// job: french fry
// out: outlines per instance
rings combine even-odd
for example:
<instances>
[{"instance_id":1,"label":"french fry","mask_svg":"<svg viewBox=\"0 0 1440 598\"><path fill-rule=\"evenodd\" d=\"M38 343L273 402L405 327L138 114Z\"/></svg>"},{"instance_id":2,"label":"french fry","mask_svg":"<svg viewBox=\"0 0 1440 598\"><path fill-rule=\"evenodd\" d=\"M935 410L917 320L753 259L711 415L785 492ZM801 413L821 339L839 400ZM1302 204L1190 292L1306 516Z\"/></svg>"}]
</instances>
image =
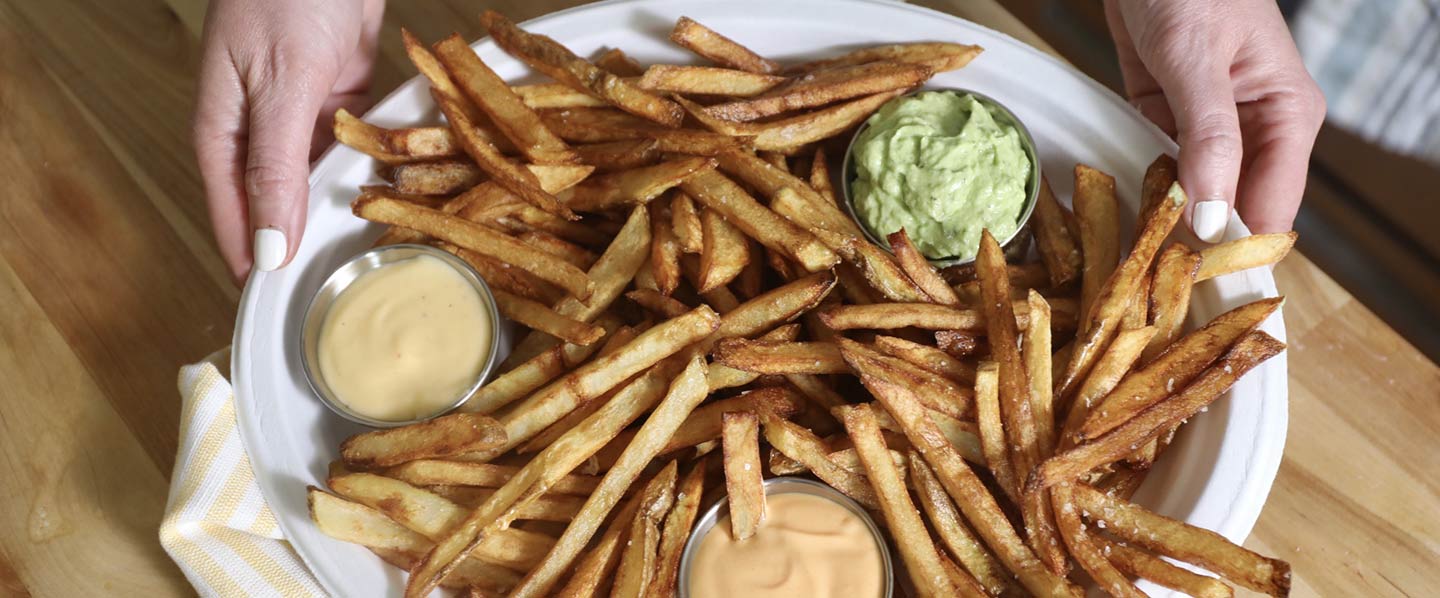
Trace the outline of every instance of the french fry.
<instances>
[{"instance_id":1,"label":"french fry","mask_svg":"<svg viewBox=\"0 0 1440 598\"><path fill-rule=\"evenodd\" d=\"M583 504L584 500L580 497L550 494L546 494L536 498L531 502L517 509L517 519L522 520L546 521L566 523L571 520ZM472 508L482 503L494 494L495 490L491 488L460 486L442 486L428 486L429 491L459 505Z\"/></svg>"},{"instance_id":2,"label":"french fry","mask_svg":"<svg viewBox=\"0 0 1440 598\"><path fill-rule=\"evenodd\" d=\"M563 259L579 268L589 268L598 259L598 255L578 245L546 232L540 231L528 231L517 235L517 239L534 246Z\"/></svg>"},{"instance_id":3,"label":"french fry","mask_svg":"<svg viewBox=\"0 0 1440 598\"><path fill-rule=\"evenodd\" d=\"M493 450L495 455L518 445L541 431L581 404L601 395L643 370L680 351L693 342L713 332L719 324L720 317L711 309L702 305L689 313L650 328L613 354L591 361L536 393L501 417L508 438L505 444Z\"/></svg>"},{"instance_id":4,"label":"french fry","mask_svg":"<svg viewBox=\"0 0 1440 598\"><path fill-rule=\"evenodd\" d=\"M1144 327L1148 322L1151 288L1153 284L1153 273L1145 275L1137 286L1135 294L1130 297L1119 324L1119 329L1131 329Z\"/></svg>"},{"instance_id":5,"label":"french fry","mask_svg":"<svg viewBox=\"0 0 1440 598\"><path fill-rule=\"evenodd\" d=\"M1231 598L1234 592L1231 588L1218 580L1180 568L1147 551L1134 547L1122 542L1116 542L1100 536L1093 536L1109 561L1124 574L1148 580L1160 585L1196 598Z\"/></svg>"},{"instance_id":6,"label":"french fry","mask_svg":"<svg viewBox=\"0 0 1440 598\"><path fill-rule=\"evenodd\" d=\"M684 113L677 104L640 89L622 78L609 73L582 59L550 37L524 32L507 18L492 10L488 10L481 14L481 21L497 44L505 51L535 69L560 82L598 97L627 112L669 127L679 127Z\"/></svg>"},{"instance_id":7,"label":"french fry","mask_svg":"<svg viewBox=\"0 0 1440 598\"><path fill-rule=\"evenodd\" d=\"M794 392L782 387L768 387L752 390L738 396L712 402L695 410L680 427L661 451L661 456L721 438L723 414L736 411L749 411L757 413L770 413L781 418L790 418L802 409L802 401ZM633 437L633 431L624 431L598 452L595 457L601 469L609 469Z\"/></svg>"},{"instance_id":8,"label":"french fry","mask_svg":"<svg viewBox=\"0 0 1440 598\"><path fill-rule=\"evenodd\" d=\"M680 264L681 247L673 228L673 218L670 212L672 201L668 200L654 201L648 205L652 230L652 240L650 258L650 269L656 281L658 293L667 296L671 295L679 285L682 274Z\"/></svg>"},{"instance_id":9,"label":"french fry","mask_svg":"<svg viewBox=\"0 0 1440 598\"><path fill-rule=\"evenodd\" d=\"M1059 448L1064 449L1073 446L1077 440L1076 435L1089 418L1093 409L1105 399L1131 370L1146 345L1154 336L1157 329L1153 327L1120 331L1085 380L1070 405L1061 435L1057 440Z\"/></svg>"},{"instance_id":10,"label":"french fry","mask_svg":"<svg viewBox=\"0 0 1440 598\"><path fill-rule=\"evenodd\" d=\"M1143 443L1157 437L1167 429L1194 415L1215 400L1248 371L1284 349L1284 344L1263 332L1256 331L1248 334L1235 344L1226 355L1212 365L1181 390L1142 411L1107 432L1046 460L1030 477L1026 490L1036 490L1074 480L1094 468L1123 458Z\"/></svg>"},{"instance_id":11,"label":"french fry","mask_svg":"<svg viewBox=\"0 0 1440 598\"><path fill-rule=\"evenodd\" d=\"M443 485L485 488L500 488L520 471L518 467L485 463L473 463L455 460L428 460L422 459L409 462L390 468L384 472L386 476L417 486L434 486ZM548 489L549 493L573 496L589 496L599 484L599 477L575 474L560 478Z\"/></svg>"},{"instance_id":12,"label":"french fry","mask_svg":"<svg viewBox=\"0 0 1440 598\"><path fill-rule=\"evenodd\" d=\"M738 123L716 118L691 103L686 110L707 128L726 135L754 137L749 143L754 149L785 152L793 152L807 144L834 136L855 126L875 112L881 105L900 94L900 90L879 93L790 117L763 123Z\"/></svg>"},{"instance_id":13,"label":"french fry","mask_svg":"<svg viewBox=\"0 0 1440 598\"><path fill-rule=\"evenodd\" d=\"M829 448L809 430L771 413L760 413L766 440L778 451L801 464L822 481L869 509L879 509L879 502L874 490L863 476L839 466L828 459Z\"/></svg>"},{"instance_id":14,"label":"french fry","mask_svg":"<svg viewBox=\"0 0 1440 598\"><path fill-rule=\"evenodd\" d=\"M764 247L753 241L746 240L747 252L752 257L741 270L734 280L734 289L738 297L748 300L762 293L763 275L766 264L757 258L763 253L766 257L766 262L770 262L775 258L784 261L784 257L779 257L773 250ZM795 277L782 278L787 281Z\"/></svg>"},{"instance_id":15,"label":"french fry","mask_svg":"<svg viewBox=\"0 0 1440 598\"><path fill-rule=\"evenodd\" d=\"M1081 333L1056 393L1061 398L1071 397L1098 358L1115 331L1139 285L1148 271L1163 241L1174 227L1187 200L1184 192L1177 183L1170 187L1166 200L1159 204L1151 218L1146 224L1133 249L1113 275L1104 283L1084 319L1090 326ZM1086 306L1082 296L1082 310Z\"/></svg>"},{"instance_id":16,"label":"french fry","mask_svg":"<svg viewBox=\"0 0 1440 598\"><path fill-rule=\"evenodd\" d=\"M718 166L722 171L755 188L758 192L774 201L787 189L792 193L799 195L799 200L812 211L796 210L806 216L805 220L795 222L806 228L823 228L832 232L855 237L862 237L861 229L833 202L827 202L825 198L799 178L785 170L767 162L752 152L741 150L730 150L716 156ZM839 247L831 247L838 251Z\"/></svg>"},{"instance_id":17,"label":"french fry","mask_svg":"<svg viewBox=\"0 0 1440 598\"><path fill-rule=\"evenodd\" d=\"M978 338L978 333L958 330L937 330L935 334L937 345L942 351L955 358L964 358L978 353L982 348L982 341Z\"/></svg>"},{"instance_id":18,"label":"french fry","mask_svg":"<svg viewBox=\"0 0 1440 598\"><path fill-rule=\"evenodd\" d=\"M447 127L424 127L388 129L364 122L341 107L335 111L333 132L337 141L387 164L397 164L454 157L461 154L461 150Z\"/></svg>"},{"instance_id":19,"label":"french fry","mask_svg":"<svg viewBox=\"0 0 1440 598\"><path fill-rule=\"evenodd\" d=\"M456 413L397 428L377 430L352 436L340 445L341 456L348 465L362 469L379 468L414 460L448 456L468 451L489 449L504 443L504 430L494 419L481 415L466 413Z\"/></svg>"},{"instance_id":20,"label":"french fry","mask_svg":"<svg viewBox=\"0 0 1440 598\"><path fill-rule=\"evenodd\" d=\"M601 256L588 272L587 277L595 282L592 296L584 301L568 297L553 305L556 313L579 321L590 322L606 310L631 282L648 257L651 242L650 225L647 211L637 208L632 210L628 219ZM560 342L552 337L533 332L517 345L503 366L510 367L529 359ZM529 264L525 260L510 263Z\"/></svg>"},{"instance_id":21,"label":"french fry","mask_svg":"<svg viewBox=\"0 0 1440 598\"><path fill-rule=\"evenodd\" d=\"M996 362L982 362L977 369L975 387L977 421L980 441L984 456L984 460L999 485L1014 502L1020 503L1023 480L1019 476L1011 459L1001 414L998 389L999 371Z\"/></svg>"},{"instance_id":22,"label":"french fry","mask_svg":"<svg viewBox=\"0 0 1440 598\"><path fill-rule=\"evenodd\" d=\"M888 356L858 342L841 337L836 339L845 360L853 371L860 372L866 368L876 371L884 371L888 376L903 380L917 390L927 408L956 419L967 418L974 410L974 390L959 385L941 376L935 375L904 360Z\"/></svg>"},{"instance_id":23,"label":"french fry","mask_svg":"<svg viewBox=\"0 0 1440 598\"><path fill-rule=\"evenodd\" d=\"M1162 555L1205 568L1238 585L1274 596L1287 596L1291 586L1290 565L1284 561L1261 556L1232 543L1217 533L1192 526L1148 511L1127 501L1115 498L1084 485L1075 485L1076 505L1089 513L1089 518L1097 522L1104 521L1106 531L1127 542L1133 543Z\"/></svg>"},{"instance_id":24,"label":"french fry","mask_svg":"<svg viewBox=\"0 0 1440 598\"><path fill-rule=\"evenodd\" d=\"M660 401L670 378L668 368L660 367L636 378L595 413L541 452L502 486L484 503L475 509L460 525L438 541L435 547L412 570L406 589L406 598L420 598L427 595L445 577L456 568L456 564L487 538L506 528L514 516L516 507L543 493L589 457L620 430Z\"/></svg>"},{"instance_id":25,"label":"french fry","mask_svg":"<svg viewBox=\"0 0 1440 598\"><path fill-rule=\"evenodd\" d=\"M860 460L874 489L888 527L896 540L896 545L904 561L911 580L916 585L920 596L937 597L965 595L961 592L969 587L963 584L958 586L952 583L940 560L940 554L931 537L893 463L869 404L839 407L846 430L853 441ZM989 595L981 591L971 595L981 597Z\"/></svg>"},{"instance_id":26,"label":"french fry","mask_svg":"<svg viewBox=\"0 0 1440 598\"><path fill-rule=\"evenodd\" d=\"M703 235L699 213L692 199L682 191L676 190L672 195L671 204L672 227L681 250L685 253L696 254L701 252Z\"/></svg>"},{"instance_id":27,"label":"french fry","mask_svg":"<svg viewBox=\"0 0 1440 598\"><path fill-rule=\"evenodd\" d=\"M613 389L595 400L589 401L578 407L534 437L514 449L516 455L537 452L548 446L569 430L599 409L617 390ZM639 327L624 326L618 329L609 337L596 355L602 357L609 355L627 344L648 326L643 325ZM595 473L599 468L592 467L584 473Z\"/></svg>"},{"instance_id":28,"label":"french fry","mask_svg":"<svg viewBox=\"0 0 1440 598\"><path fill-rule=\"evenodd\" d=\"M655 577L647 593L647 598L672 598L676 596L680 562L694 522L698 515L705 486L705 477L708 459L698 459L679 483L676 489L674 506L665 518L661 533Z\"/></svg>"},{"instance_id":29,"label":"french fry","mask_svg":"<svg viewBox=\"0 0 1440 598\"><path fill-rule=\"evenodd\" d=\"M424 44L407 30L401 28L402 40L407 56L417 69L431 84L432 95L443 97L454 103L456 108L462 111L473 125L471 132L503 153L512 153L516 150L506 137L490 122L483 112L468 99L458 87L437 57L429 51ZM451 127L452 133L457 132Z\"/></svg>"},{"instance_id":30,"label":"french fry","mask_svg":"<svg viewBox=\"0 0 1440 598\"><path fill-rule=\"evenodd\" d=\"M484 112L522 154L532 162L544 164L568 163L576 161L576 156L563 141L547 129L533 110L496 74L476 54L459 34L454 34L433 45L434 56L444 65L459 89Z\"/></svg>"},{"instance_id":31,"label":"french fry","mask_svg":"<svg viewBox=\"0 0 1440 598\"><path fill-rule=\"evenodd\" d=\"M882 45L874 46L853 51L835 58L812 61L789 68L787 72L803 73L825 68L863 64L880 61L920 64L928 67L936 73L956 70L965 66L984 50L980 46L943 42L922 42Z\"/></svg>"},{"instance_id":32,"label":"french fry","mask_svg":"<svg viewBox=\"0 0 1440 598\"><path fill-rule=\"evenodd\" d=\"M578 217L549 193L542 189L538 180L533 173L505 156L491 143L476 133L475 122L457 101L440 94L435 93L436 100L465 151L491 179L527 202L542 210L573 221Z\"/></svg>"},{"instance_id":33,"label":"french fry","mask_svg":"<svg viewBox=\"0 0 1440 598\"><path fill-rule=\"evenodd\" d=\"M1150 297L1150 319L1158 331L1142 353L1140 363L1148 363L1173 343L1180 336L1189 311L1189 305L1196 274L1201 262L1200 254L1181 244L1175 243L1167 247L1157 259Z\"/></svg>"},{"instance_id":34,"label":"french fry","mask_svg":"<svg viewBox=\"0 0 1440 598\"><path fill-rule=\"evenodd\" d=\"M924 512L950 554L956 558L984 589L993 595L999 595L1010 586L1009 575L968 528L939 480L918 452L912 450L907 459L913 487Z\"/></svg>"},{"instance_id":35,"label":"french fry","mask_svg":"<svg viewBox=\"0 0 1440 598\"><path fill-rule=\"evenodd\" d=\"M732 537L738 541L747 540L757 532L766 514L765 497L758 445L759 421L754 412L739 411L725 413L722 417L722 441L724 470Z\"/></svg>"},{"instance_id":36,"label":"french fry","mask_svg":"<svg viewBox=\"0 0 1440 598\"><path fill-rule=\"evenodd\" d=\"M1045 265L1051 286L1061 287L1080 277L1083 261L1080 249L1065 223L1065 209L1056 200L1048 182L1042 177L1040 192L1034 210L1033 230L1037 251Z\"/></svg>"},{"instance_id":37,"label":"french fry","mask_svg":"<svg viewBox=\"0 0 1440 598\"><path fill-rule=\"evenodd\" d=\"M740 305L740 301L728 287L721 286L709 291L699 293L705 303L712 306L719 313L726 314ZM682 274L693 287L701 286L700 271L700 257L695 255L684 255L681 259L681 266Z\"/></svg>"},{"instance_id":38,"label":"french fry","mask_svg":"<svg viewBox=\"0 0 1440 598\"><path fill-rule=\"evenodd\" d=\"M597 57L595 61L596 66L620 77L640 77L644 71L644 67L637 61L618 48L610 48Z\"/></svg>"},{"instance_id":39,"label":"french fry","mask_svg":"<svg viewBox=\"0 0 1440 598\"><path fill-rule=\"evenodd\" d=\"M976 366L955 358L938 348L891 336L877 335L874 341L875 347L886 354L905 360L921 368L947 377L961 384L973 384L976 378Z\"/></svg>"},{"instance_id":40,"label":"french fry","mask_svg":"<svg viewBox=\"0 0 1440 598\"><path fill-rule=\"evenodd\" d=\"M676 499L674 490L676 470L667 466L649 480L640 491L632 495L612 519L606 531L587 554L576 565L570 579L555 595L570 598L593 598L603 595L604 584L618 566L620 559L620 542L624 541L630 526L623 523L633 520L637 513L643 512L658 518L670 510Z\"/></svg>"},{"instance_id":41,"label":"french fry","mask_svg":"<svg viewBox=\"0 0 1440 598\"><path fill-rule=\"evenodd\" d=\"M658 549L659 533L657 522L642 512L638 512L630 525L629 537L622 551L610 596L617 598L640 598L646 594L654 576L655 556Z\"/></svg>"},{"instance_id":42,"label":"french fry","mask_svg":"<svg viewBox=\"0 0 1440 598\"><path fill-rule=\"evenodd\" d=\"M832 67L813 71L789 80L773 89L757 96L714 105L705 109L712 117L736 122L746 122L790 111L824 105L852 98L914 87L929 78L932 72L924 65L889 62L872 62L863 64Z\"/></svg>"},{"instance_id":43,"label":"french fry","mask_svg":"<svg viewBox=\"0 0 1440 598\"><path fill-rule=\"evenodd\" d=\"M552 82L527 85L518 85L510 88L530 108L536 110L552 108L594 107L604 107L609 106L606 102L585 92L579 91L565 84Z\"/></svg>"},{"instance_id":44,"label":"french fry","mask_svg":"<svg viewBox=\"0 0 1440 598\"><path fill-rule=\"evenodd\" d=\"M576 143L595 143L642 139L650 139L656 141L656 149L663 153L710 156L742 146L750 140L745 133L719 133L688 129L667 128L610 108L568 108L541 111L540 115L546 126L566 141Z\"/></svg>"},{"instance_id":45,"label":"french fry","mask_svg":"<svg viewBox=\"0 0 1440 598\"><path fill-rule=\"evenodd\" d=\"M740 370L762 374L844 374L850 372L836 344L827 342L805 342L755 341L743 339L727 339L719 343L713 353L716 362Z\"/></svg>"},{"instance_id":46,"label":"french fry","mask_svg":"<svg viewBox=\"0 0 1440 598\"><path fill-rule=\"evenodd\" d=\"M439 211L389 198L360 197L352 205L352 210L359 217L373 221L410 228L470 250L509 263L523 263L529 265L528 270L540 278L563 288L580 299L589 298L591 291L590 279L584 272L565 261L480 225Z\"/></svg>"},{"instance_id":47,"label":"french fry","mask_svg":"<svg viewBox=\"0 0 1440 598\"><path fill-rule=\"evenodd\" d=\"M610 173L589 179L560 194L561 201L574 210L593 212L603 211L627 205L647 203L667 190L676 186L697 171L714 167L714 161L703 157L687 157L635 169Z\"/></svg>"},{"instance_id":48,"label":"french fry","mask_svg":"<svg viewBox=\"0 0 1440 598\"><path fill-rule=\"evenodd\" d=\"M1164 199L1170 186L1176 182L1178 177L1178 162L1172 157L1166 154L1160 154L1147 168L1142 181L1140 208L1136 223L1136 231L1137 237L1144 223L1149 220L1159 202Z\"/></svg>"},{"instance_id":49,"label":"french fry","mask_svg":"<svg viewBox=\"0 0 1440 598\"><path fill-rule=\"evenodd\" d=\"M1290 231L1283 233L1256 234L1244 238L1209 246L1200 251L1201 265L1195 276L1196 281L1202 281L1242 270L1275 264L1284 258L1293 246L1298 237L1296 232Z\"/></svg>"},{"instance_id":50,"label":"french fry","mask_svg":"<svg viewBox=\"0 0 1440 598\"><path fill-rule=\"evenodd\" d=\"M691 308L678 300L663 294L659 291L647 289L637 289L626 293L626 297L642 307L664 318L671 318L680 316L688 312Z\"/></svg>"},{"instance_id":51,"label":"french fry","mask_svg":"<svg viewBox=\"0 0 1440 598\"><path fill-rule=\"evenodd\" d=\"M498 289L492 289L492 294L502 315L526 327L549 334L566 342L583 345L594 343L604 336L604 330L599 327L561 316L545 305Z\"/></svg>"},{"instance_id":52,"label":"french fry","mask_svg":"<svg viewBox=\"0 0 1440 598\"><path fill-rule=\"evenodd\" d=\"M764 58L736 42L683 15L677 21L670 35L671 41L694 52L699 55L723 66L753 73L770 74L780 71L778 63Z\"/></svg>"},{"instance_id":53,"label":"french fry","mask_svg":"<svg viewBox=\"0 0 1440 598\"><path fill-rule=\"evenodd\" d=\"M434 162L420 162L398 165L390 169L388 177L397 192L418 195L447 195L461 192L485 181L485 174L468 161L442 159Z\"/></svg>"},{"instance_id":54,"label":"french fry","mask_svg":"<svg viewBox=\"0 0 1440 598\"><path fill-rule=\"evenodd\" d=\"M1054 510L1060 533L1070 554L1100 589L1115 598L1146 598L1146 594L1134 586L1124 573L1115 568L1087 530L1074 502L1070 485L1062 484L1051 488Z\"/></svg>"},{"instance_id":55,"label":"french fry","mask_svg":"<svg viewBox=\"0 0 1440 598\"><path fill-rule=\"evenodd\" d=\"M725 216L726 220L762 244L793 258L811 272L828 269L840 260L838 256L807 231L763 206L730 179L714 171L697 171L681 184L685 192L707 207Z\"/></svg>"},{"instance_id":56,"label":"french fry","mask_svg":"<svg viewBox=\"0 0 1440 598\"><path fill-rule=\"evenodd\" d=\"M960 301L954 290L943 280L938 272L911 242L905 230L901 229L886 238L899 265L912 281L922 289L933 303L954 307L960 307Z\"/></svg>"},{"instance_id":57,"label":"french fry","mask_svg":"<svg viewBox=\"0 0 1440 598\"><path fill-rule=\"evenodd\" d=\"M656 457L690 413L708 395L705 380L706 363L703 355L695 355L670 385L668 392L642 426L616 462L606 473L600 484L542 562L529 572L521 583L510 595L514 598L546 595L591 539L609 513L651 460ZM655 538L650 538L648 550L655 551ZM637 582L638 594L643 594L645 584ZM652 518L647 525L654 527L656 521ZM648 567L653 569L653 553Z\"/></svg>"},{"instance_id":58,"label":"french fry","mask_svg":"<svg viewBox=\"0 0 1440 598\"><path fill-rule=\"evenodd\" d=\"M760 378L760 374L736 369L717 362L712 362L708 375L708 383L712 393L727 388L743 386L755 381ZM799 324L791 324L778 327L761 336L756 340L772 342L786 342L793 341L798 338Z\"/></svg>"},{"instance_id":59,"label":"french fry","mask_svg":"<svg viewBox=\"0 0 1440 598\"><path fill-rule=\"evenodd\" d=\"M605 173L629 170L652 165L658 162L661 156L656 139L638 138L573 146L572 150L576 153L579 163L594 166L597 173Z\"/></svg>"},{"instance_id":60,"label":"french fry","mask_svg":"<svg viewBox=\"0 0 1440 598\"><path fill-rule=\"evenodd\" d=\"M714 290L727 284L734 280L752 258L749 253L749 246L742 232L720 213L707 207L700 215L702 246L700 254L700 283L697 290L702 293Z\"/></svg>"},{"instance_id":61,"label":"french fry","mask_svg":"<svg viewBox=\"0 0 1440 598\"><path fill-rule=\"evenodd\" d=\"M716 67L668 65L652 65L645 71L637 85L643 89L654 91L688 94L700 94L739 97L752 97L765 92L786 81L786 77Z\"/></svg>"},{"instance_id":62,"label":"french fry","mask_svg":"<svg viewBox=\"0 0 1440 598\"><path fill-rule=\"evenodd\" d=\"M1077 435L1080 440L1092 439L1112 429L1163 398L1186 386L1207 367L1246 334L1255 329L1272 313L1283 304L1283 298L1276 297L1256 301L1236 308L1219 316L1204 326L1182 337L1149 363L1122 379L1119 384L1101 403L1095 406Z\"/></svg>"},{"instance_id":63,"label":"french fry","mask_svg":"<svg viewBox=\"0 0 1440 598\"><path fill-rule=\"evenodd\" d=\"M378 510L393 520L433 541L443 537L465 519L466 509L439 496L401 481L369 473L355 473L335 478L330 483L332 490L344 498ZM518 529L509 529L486 537L477 545L474 554L477 559L518 570L524 570L535 565L554 542L548 536Z\"/></svg>"},{"instance_id":64,"label":"french fry","mask_svg":"<svg viewBox=\"0 0 1440 598\"><path fill-rule=\"evenodd\" d=\"M879 303L870 305L840 305L819 313L823 323L834 330L867 329L896 329L912 327L929 330L962 331L979 334L987 334L987 322L981 310L956 308L928 303ZM1074 330L1076 319L1072 311L1075 307L1072 303L1058 298L1052 306L1056 311L1052 313L1052 327L1062 330ZM1005 301L1014 315L1014 324L1020 331L1029 327L1029 304L1024 298Z\"/></svg>"},{"instance_id":65,"label":"french fry","mask_svg":"<svg viewBox=\"0 0 1440 598\"><path fill-rule=\"evenodd\" d=\"M808 182L818 195L823 199L834 205L839 205L839 200L834 188L827 155L822 145L817 147L812 159Z\"/></svg>"},{"instance_id":66,"label":"french fry","mask_svg":"<svg viewBox=\"0 0 1440 598\"><path fill-rule=\"evenodd\" d=\"M588 359L602 346L596 343L585 345L563 343L549 349L496 377L476 391L461 407L461 411L476 413L492 413L537 389ZM618 320L613 317L601 317L596 322L606 333L605 337L607 345L617 336Z\"/></svg>"},{"instance_id":67,"label":"french fry","mask_svg":"<svg viewBox=\"0 0 1440 598\"><path fill-rule=\"evenodd\" d=\"M1052 350L1051 327L1048 322L1051 317L1050 306L1039 293L1031 289L1028 297L1030 324L1024 332L1023 357L1034 419L1038 446L1038 457L1042 459L1049 456L1055 445L1055 411L1053 402L1052 371Z\"/></svg>"},{"instance_id":68,"label":"french fry","mask_svg":"<svg viewBox=\"0 0 1440 598\"><path fill-rule=\"evenodd\" d=\"M1091 312L1090 307L1118 264L1120 252L1118 229L1118 202L1115 191L1115 181L1110 175L1078 163L1075 168L1074 213L1079 223L1083 265L1081 284L1081 314L1088 318Z\"/></svg>"}]
</instances>

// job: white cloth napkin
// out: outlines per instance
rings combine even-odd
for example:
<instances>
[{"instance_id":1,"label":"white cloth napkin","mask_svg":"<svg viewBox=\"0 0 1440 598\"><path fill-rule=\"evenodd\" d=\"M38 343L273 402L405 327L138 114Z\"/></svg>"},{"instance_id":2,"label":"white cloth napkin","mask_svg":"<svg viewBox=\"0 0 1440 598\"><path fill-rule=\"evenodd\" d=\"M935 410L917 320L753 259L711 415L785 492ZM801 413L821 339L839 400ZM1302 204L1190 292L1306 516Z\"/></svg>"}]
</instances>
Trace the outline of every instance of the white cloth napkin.
<instances>
[{"instance_id":1,"label":"white cloth napkin","mask_svg":"<svg viewBox=\"0 0 1440 598\"><path fill-rule=\"evenodd\" d=\"M325 593L281 533L274 516L261 495L238 431L233 391L223 372L227 372L231 352L227 348L180 370L178 384L183 401L179 447L165 513L159 532L160 542L201 596L237 596L324 597Z\"/></svg>"}]
</instances>

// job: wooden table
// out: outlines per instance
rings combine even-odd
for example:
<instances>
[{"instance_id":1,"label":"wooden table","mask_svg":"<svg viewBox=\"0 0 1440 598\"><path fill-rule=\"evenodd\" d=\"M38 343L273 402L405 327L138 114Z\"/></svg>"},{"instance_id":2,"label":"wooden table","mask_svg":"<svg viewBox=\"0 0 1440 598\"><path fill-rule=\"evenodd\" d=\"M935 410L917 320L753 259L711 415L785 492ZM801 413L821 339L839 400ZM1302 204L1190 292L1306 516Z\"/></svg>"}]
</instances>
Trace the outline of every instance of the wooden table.
<instances>
[{"instance_id":1,"label":"wooden table","mask_svg":"<svg viewBox=\"0 0 1440 598\"><path fill-rule=\"evenodd\" d=\"M204 5L200 0L26 0L0 2L0 247L0 595L185 595L193 592L156 541L176 446L179 404L174 382L177 369L229 343L237 297L211 244L200 184L189 145L189 121ZM1247 545L1291 561L1296 571L1296 596L1440 596L1440 440L1440 370L1301 255L1292 255L1275 273L1288 298L1285 313L1290 337L1291 425L1286 455L1268 505ZM472 40L481 33L474 17L483 3L524 20L574 3L566 0L391 2L375 89L386 91L413 74L399 46L398 26L406 26L425 39L436 39L458 27ZM988 1L954 0L927 3L1009 33L1037 46L1049 48L998 5Z\"/></svg>"}]
</instances>

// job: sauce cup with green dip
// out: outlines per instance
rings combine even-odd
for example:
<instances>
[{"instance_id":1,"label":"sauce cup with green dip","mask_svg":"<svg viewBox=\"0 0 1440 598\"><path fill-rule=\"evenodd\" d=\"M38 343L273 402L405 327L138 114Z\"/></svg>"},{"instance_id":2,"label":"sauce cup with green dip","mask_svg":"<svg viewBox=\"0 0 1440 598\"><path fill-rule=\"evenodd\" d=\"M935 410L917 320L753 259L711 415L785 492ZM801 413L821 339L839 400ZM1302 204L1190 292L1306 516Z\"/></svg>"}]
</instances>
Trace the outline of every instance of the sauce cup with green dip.
<instances>
[{"instance_id":1,"label":"sauce cup with green dip","mask_svg":"<svg viewBox=\"0 0 1440 598\"><path fill-rule=\"evenodd\" d=\"M973 262L982 230L988 228L1013 260L1028 247L1028 220L1038 197L1041 175L1033 138L1018 118L1002 104L983 94L963 89L926 89L900 96L886 103L858 128L845 153L841 177L846 209L872 243L888 249L887 236L903 227L913 244L937 267Z\"/></svg>"}]
</instances>

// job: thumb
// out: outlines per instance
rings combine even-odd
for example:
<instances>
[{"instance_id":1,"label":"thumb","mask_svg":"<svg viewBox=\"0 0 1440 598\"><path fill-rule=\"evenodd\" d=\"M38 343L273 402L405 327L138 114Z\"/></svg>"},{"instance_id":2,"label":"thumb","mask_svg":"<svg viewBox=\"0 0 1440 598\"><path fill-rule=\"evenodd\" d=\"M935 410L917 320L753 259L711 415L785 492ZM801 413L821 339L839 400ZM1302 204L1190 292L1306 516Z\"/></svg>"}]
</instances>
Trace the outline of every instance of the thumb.
<instances>
[{"instance_id":1,"label":"thumb","mask_svg":"<svg viewBox=\"0 0 1440 598\"><path fill-rule=\"evenodd\" d=\"M1187 211L1192 229L1201 240L1212 243L1223 239L1234 201L1243 155L1243 148L1235 98L1227 61L1202 60L1156 75L1174 116L1179 147L1179 177L1181 185L1192 199Z\"/></svg>"},{"instance_id":2,"label":"thumb","mask_svg":"<svg viewBox=\"0 0 1440 598\"><path fill-rule=\"evenodd\" d=\"M314 127L326 89L311 77L277 77L267 86L261 87L251 99L248 120L248 149L244 179L253 238L252 251L255 268L261 271L271 271L288 264L298 248L305 225L308 198L309 150Z\"/></svg>"}]
</instances>

